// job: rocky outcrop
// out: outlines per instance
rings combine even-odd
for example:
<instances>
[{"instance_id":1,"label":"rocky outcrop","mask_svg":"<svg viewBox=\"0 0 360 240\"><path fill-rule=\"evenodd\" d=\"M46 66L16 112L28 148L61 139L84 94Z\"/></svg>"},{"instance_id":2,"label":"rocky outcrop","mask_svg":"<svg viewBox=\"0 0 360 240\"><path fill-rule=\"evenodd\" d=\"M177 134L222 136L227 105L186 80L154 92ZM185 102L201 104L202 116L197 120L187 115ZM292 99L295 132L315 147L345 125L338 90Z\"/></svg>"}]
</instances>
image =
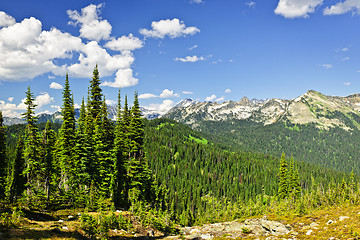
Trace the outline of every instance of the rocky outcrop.
<instances>
[{"instance_id":1,"label":"rocky outcrop","mask_svg":"<svg viewBox=\"0 0 360 240\"><path fill-rule=\"evenodd\" d=\"M279 236L287 234L292 233L292 229L288 224L287 226L279 222L275 221L270 221L266 217L259 219L248 219L243 222L234 221L230 222L217 223L211 224L207 224L200 227L199 226L193 227L185 227L181 229L181 235L177 236L172 236L164 238L166 239L178 239L182 238L189 239L211 239L221 237L231 238L234 239L236 238L266 236Z\"/></svg>"}]
</instances>

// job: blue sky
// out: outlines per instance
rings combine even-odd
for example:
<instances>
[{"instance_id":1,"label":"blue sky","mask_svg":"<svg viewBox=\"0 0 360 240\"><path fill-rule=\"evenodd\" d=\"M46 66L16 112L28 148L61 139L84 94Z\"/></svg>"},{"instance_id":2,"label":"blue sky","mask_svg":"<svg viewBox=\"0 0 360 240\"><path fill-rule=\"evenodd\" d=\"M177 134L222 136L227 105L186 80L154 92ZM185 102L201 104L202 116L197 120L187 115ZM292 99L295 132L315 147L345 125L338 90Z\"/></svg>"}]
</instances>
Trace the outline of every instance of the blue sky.
<instances>
[{"instance_id":1,"label":"blue sky","mask_svg":"<svg viewBox=\"0 0 360 240\"><path fill-rule=\"evenodd\" d=\"M103 92L109 104L116 102L117 94L120 86L123 95L128 94L131 102L135 91L139 92L141 105L163 112L184 98L192 98L199 101L210 101L239 100L244 96L250 98L281 98L292 99L311 89L330 95L346 96L360 91L360 1L356 0L276 0L272 1L242 0L167 0L57 1L25 1L14 0L0 2L0 108L5 116L17 116L24 111L23 99L29 85L38 102L37 113L45 112L52 113L62 105L62 88L67 71L69 75L70 83L77 105L85 97L93 69L98 63L103 86Z\"/></svg>"}]
</instances>

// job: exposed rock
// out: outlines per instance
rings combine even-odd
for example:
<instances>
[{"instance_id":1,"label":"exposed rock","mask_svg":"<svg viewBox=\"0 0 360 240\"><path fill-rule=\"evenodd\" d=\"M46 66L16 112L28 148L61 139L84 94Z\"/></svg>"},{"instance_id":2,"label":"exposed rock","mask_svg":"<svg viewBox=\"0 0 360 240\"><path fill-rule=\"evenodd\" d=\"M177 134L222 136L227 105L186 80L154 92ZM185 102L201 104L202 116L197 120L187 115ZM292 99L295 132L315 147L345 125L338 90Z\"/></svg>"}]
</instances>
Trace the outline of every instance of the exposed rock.
<instances>
[{"instance_id":1,"label":"exposed rock","mask_svg":"<svg viewBox=\"0 0 360 240\"><path fill-rule=\"evenodd\" d=\"M340 216L339 219L339 221L345 221L343 220L350 218L347 216Z\"/></svg>"},{"instance_id":2,"label":"exposed rock","mask_svg":"<svg viewBox=\"0 0 360 240\"><path fill-rule=\"evenodd\" d=\"M181 237L187 239L199 239L210 240L214 238L222 237L231 238L242 238L246 236L252 237L263 236L272 236L276 238L272 239L278 239L275 236L285 235L291 232L291 226L286 226L280 222L267 220L267 218L265 217L261 219L248 219L243 222L238 222L236 221L211 224L207 224L203 226L199 227L185 227L181 229ZM297 232L292 232L292 235L297 235ZM171 240L167 236L165 239ZM172 240L175 237L171 237Z\"/></svg>"},{"instance_id":3,"label":"exposed rock","mask_svg":"<svg viewBox=\"0 0 360 240\"><path fill-rule=\"evenodd\" d=\"M318 229L318 227L316 226L320 225L315 222L314 222L310 224L310 228L314 229Z\"/></svg>"},{"instance_id":4,"label":"exposed rock","mask_svg":"<svg viewBox=\"0 0 360 240\"><path fill-rule=\"evenodd\" d=\"M147 232L147 236L152 237L154 237L154 231L151 229L150 228Z\"/></svg>"},{"instance_id":5,"label":"exposed rock","mask_svg":"<svg viewBox=\"0 0 360 240\"><path fill-rule=\"evenodd\" d=\"M314 231L310 229L310 231L309 229L306 233L306 235L312 235L310 234Z\"/></svg>"},{"instance_id":6,"label":"exposed rock","mask_svg":"<svg viewBox=\"0 0 360 240\"><path fill-rule=\"evenodd\" d=\"M330 220L325 224L329 225L333 223L333 222L334 221Z\"/></svg>"}]
</instances>

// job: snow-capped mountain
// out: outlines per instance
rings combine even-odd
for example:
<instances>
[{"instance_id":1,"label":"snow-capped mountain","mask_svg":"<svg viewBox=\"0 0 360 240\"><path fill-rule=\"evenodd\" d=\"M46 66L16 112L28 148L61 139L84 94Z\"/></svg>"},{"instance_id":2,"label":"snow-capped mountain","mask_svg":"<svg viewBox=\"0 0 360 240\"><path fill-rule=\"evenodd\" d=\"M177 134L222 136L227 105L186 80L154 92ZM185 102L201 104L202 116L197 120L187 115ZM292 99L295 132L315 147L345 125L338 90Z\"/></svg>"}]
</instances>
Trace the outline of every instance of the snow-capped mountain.
<instances>
[{"instance_id":1,"label":"snow-capped mountain","mask_svg":"<svg viewBox=\"0 0 360 240\"><path fill-rule=\"evenodd\" d=\"M345 97L341 97L327 96L315 91L311 90L306 93L292 100L276 99L272 99L260 100L254 99L250 101L247 97L243 97L240 101L236 102L232 101L226 101L222 103L210 102L197 102L187 99L182 101L163 116L171 119L188 124L196 124L202 121L218 121L236 119L247 119L251 121L262 123L265 125L287 120L293 123L300 124L304 124L313 123L322 128L327 128L337 126L346 129L360 128L360 94L356 94Z\"/></svg>"}]
</instances>

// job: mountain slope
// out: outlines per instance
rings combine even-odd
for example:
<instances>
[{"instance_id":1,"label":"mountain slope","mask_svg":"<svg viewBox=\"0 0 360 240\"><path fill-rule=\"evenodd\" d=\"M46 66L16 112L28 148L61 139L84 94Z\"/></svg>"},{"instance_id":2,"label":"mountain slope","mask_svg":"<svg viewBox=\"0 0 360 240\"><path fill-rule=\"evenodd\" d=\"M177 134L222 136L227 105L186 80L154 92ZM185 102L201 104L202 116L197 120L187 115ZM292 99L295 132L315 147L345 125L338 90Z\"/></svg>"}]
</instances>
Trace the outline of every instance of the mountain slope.
<instances>
[{"instance_id":1,"label":"mountain slope","mask_svg":"<svg viewBox=\"0 0 360 240\"><path fill-rule=\"evenodd\" d=\"M360 95L356 94L345 97L341 97L327 96L313 90L311 90L306 93L292 100L274 99L259 101L251 101L245 97L238 102L230 101L226 101L222 103L198 102L187 100L185 101L192 104L185 104L181 102L167 113L164 117L188 124L198 124L202 121L210 121L233 120L231 119L241 120L246 119L266 125L275 123L280 121L282 122L289 121L295 124L304 124L313 123L320 128L327 128L337 126L347 130L356 128L360 128Z\"/></svg>"}]
</instances>

